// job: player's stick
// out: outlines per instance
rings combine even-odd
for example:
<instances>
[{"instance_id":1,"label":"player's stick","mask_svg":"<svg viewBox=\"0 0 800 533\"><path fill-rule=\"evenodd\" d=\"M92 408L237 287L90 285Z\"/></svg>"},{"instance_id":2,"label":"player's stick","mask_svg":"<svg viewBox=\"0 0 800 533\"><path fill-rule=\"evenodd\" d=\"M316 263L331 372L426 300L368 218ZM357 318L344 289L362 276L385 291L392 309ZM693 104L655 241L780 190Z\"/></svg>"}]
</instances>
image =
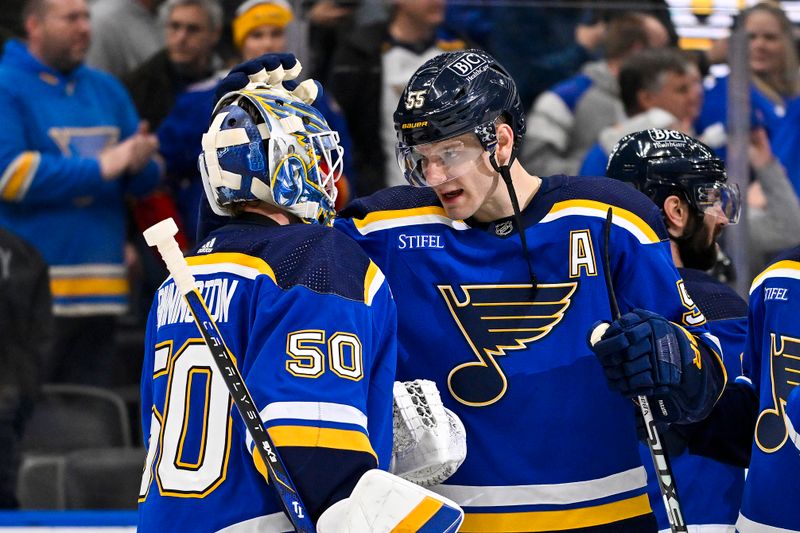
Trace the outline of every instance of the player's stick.
<instances>
[{"instance_id":1,"label":"player's stick","mask_svg":"<svg viewBox=\"0 0 800 533\"><path fill-rule=\"evenodd\" d=\"M196 288L194 279L174 237L177 232L177 227L173 219L169 218L157 223L143 232L146 241L149 246L156 246L176 284L178 289L184 297L206 344L225 381L230 394L263 461L267 468L270 482L275 489L286 513L295 529L302 533L315 533L315 528L295 487L285 468L269 435L262 425L258 411L230 352L200 293Z\"/></svg>"},{"instance_id":2,"label":"player's stick","mask_svg":"<svg viewBox=\"0 0 800 533\"><path fill-rule=\"evenodd\" d=\"M643 395L637 397L647 434L647 443L655 469L666 512L672 533L688 531L681 512L677 489L668 458L657 430L647 397ZM609 248L610 244L610 233L613 217L613 209L609 207L604 230L604 271L611 311L614 320L618 320L621 316L614 290L610 266ZM605 323L598 326L592 333L590 341L593 345L600 340L610 324Z\"/></svg>"}]
</instances>

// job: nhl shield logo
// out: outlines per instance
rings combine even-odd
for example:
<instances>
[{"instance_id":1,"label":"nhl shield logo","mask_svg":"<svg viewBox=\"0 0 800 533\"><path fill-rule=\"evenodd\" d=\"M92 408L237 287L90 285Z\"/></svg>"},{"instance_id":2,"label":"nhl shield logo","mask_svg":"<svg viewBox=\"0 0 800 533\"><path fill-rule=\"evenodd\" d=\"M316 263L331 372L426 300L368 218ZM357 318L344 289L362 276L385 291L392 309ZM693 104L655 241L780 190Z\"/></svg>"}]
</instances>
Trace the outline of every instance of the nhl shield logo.
<instances>
[{"instance_id":1,"label":"nhl shield logo","mask_svg":"<svg viewBox=\"0 0 800 533\"><path fill-rule=\"evenodd\" d=\"M507 220L495 226L495 234L498 236L503 237L507 236L512 233L513 229L513 221Z\"/></svg>"}]
</instances>

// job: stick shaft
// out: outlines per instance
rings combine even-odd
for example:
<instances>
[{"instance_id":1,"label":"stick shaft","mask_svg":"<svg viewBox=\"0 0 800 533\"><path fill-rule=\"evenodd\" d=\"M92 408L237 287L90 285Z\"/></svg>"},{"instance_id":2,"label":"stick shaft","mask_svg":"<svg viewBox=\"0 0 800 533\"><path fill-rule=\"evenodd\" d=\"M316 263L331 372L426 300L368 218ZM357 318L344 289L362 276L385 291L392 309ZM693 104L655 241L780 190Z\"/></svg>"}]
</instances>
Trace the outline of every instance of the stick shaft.
<instances>
[{"instance_id":1,"label":"stick shaft","mask_svg":"<svg viewBox=\"0 0 800 533\"><path fill-rule=\"evenodd\" d=\"M682 533L688 531L683 518L674 478L667 454L664 449L646 396L641 395L637 398L647 434L647 443L654 466L660 490L672 533ZM617 321L621 316L614 290L610 264L610 232L613 219L613 209L609 207L604 230L604 272L612 318Z\"/></svg>"},{"instance_id":2,"label":"stick shaft","mask_svg":"<svg viewBox=\"0 0 800 533\"><path fill-rule=\"evenodd\" d=\"M315 528L295 487L268 433L263 426L257 408L228 348L200 293L195 286L195 282L188 265L174 237L174 232L178 230L171 218L167 219L144 231L147 243L152 246L156 246L185 301L220 373L254 443L257 451L267 468L269 480L276 491L286 513L296 530L302 533L315 533Z\"/></svg>"}]
</instances>

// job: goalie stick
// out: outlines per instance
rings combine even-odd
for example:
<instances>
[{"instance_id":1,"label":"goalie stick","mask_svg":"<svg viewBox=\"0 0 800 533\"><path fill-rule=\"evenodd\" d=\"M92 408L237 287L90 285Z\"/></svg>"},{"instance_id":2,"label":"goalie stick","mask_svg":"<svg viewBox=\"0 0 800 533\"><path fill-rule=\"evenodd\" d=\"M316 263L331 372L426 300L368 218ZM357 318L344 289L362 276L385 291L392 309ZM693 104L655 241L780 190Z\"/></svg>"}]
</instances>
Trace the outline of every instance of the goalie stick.
<instances>
[{"instance_id":1,"label":"goalie stick","mask_svg":"<svg viewBox=\"0 0 800 533\"><path fill-rule=\"evenodd\" d=\"M184 297L194 318L196 324L222 376L260 456L267 468L268 478L275 489L286 513L295 529L302 533L315 533L315 528L285 467L277 452L275 445L261 422L258 411L230 352L200 293L196 288L194 278L174 236L177 232L177 226L171 217L152 226L143 232L147 244L157 248L175 282L178 289Z\"/></svg>"},{"instance_id":2,"label":"goalie stick","mask_svg":"<svg viewBox=\"0 0 800 533\"><path fill-rule=\"evenodd\" d=\"M640 394L637 399L640 408L647 434L647 443L655 469L666 512L672 533L683 533L688 531L681 512L677 489L669 460L655 425L655 421L651 411L647 397ZM604 231L604 273L612 316L614 320L618 320L621 316L614 290L610 267L610 256L609 252L610 236L610 231L613 219L613 208L608 208ZM600 325L591 333L591 340L592 346L599 341L610 325L605 323Z\"/></svg>"}]
</instances>

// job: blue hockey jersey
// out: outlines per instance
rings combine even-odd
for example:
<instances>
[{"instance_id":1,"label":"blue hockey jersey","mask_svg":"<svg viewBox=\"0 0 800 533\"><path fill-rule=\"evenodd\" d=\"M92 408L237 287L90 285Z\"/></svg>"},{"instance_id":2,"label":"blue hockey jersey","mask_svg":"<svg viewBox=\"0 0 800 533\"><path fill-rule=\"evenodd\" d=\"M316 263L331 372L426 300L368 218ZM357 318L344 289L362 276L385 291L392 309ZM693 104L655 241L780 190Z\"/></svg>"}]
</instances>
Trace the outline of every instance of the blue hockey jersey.
<instances>
[{"instance_id":1,"label":"blue hockey jersey","mask_svg":"<svg viewBox=\"0 0 800 533\"><path fill-rule=\"evenodd\" d=\"M646 492L646 475L638 453L634 404L609 388L599 363L587 345L587 334L596 320L611 320L603 263L603 230L608 207L615 208L610 243L610 263L622 312L638 307L650 309L703 334L704 315L682 296L682 282L672 262L666 232L657 209L649 199L624 184L607 178L547 177L522 214L532 266L539 283L534 292L513 217L488 224L449 219L432 190L398 186L354 202L335 223L338 228L355 238L385 273L394 290L398 311L398 379L425 378L437 382L445 406L457 413L467 429L467 458L458 471L435 490L463 505L466 515L461 532L511 532L561 530L610 526L607 531L648 531L656 530ZM708 365L721 375L721 360Z\"/></svg>"},{"instance_id":2,"label":"blue hockey jersey","mask_svg":"<svg viewBox=\"0 0 800 533\"><path fill-rule=\"evenodd\" d=\"M744 480L744 469L685 451L679 455L670 455L672 471L677 484L683 518L687 525L713 525L732 528L735 523L740 509ZM728 377L732 380L741 374L741 355L744 349L747 326L747 304L733 289L700 270L681 268L679 270L689 295L707 319L710 332L718 338L725 355L724 360ZM649 450L643 443L639 450L648 475L648 494L661 531L669 531L669 525Z\"/></svg>"},{"instance_id":3,"label":"blue hockey jersey","mask_svg":"<svg viewBox=\"0 0 800 533\"><path fill-rule=\"evenodd\" d=\"M118 81L106 73L81 65L66 75L46 66L30 53L21 41L11 40L6 43L0 65L0 116L4 119L0 132L0 225L35 245L50 267L51 286L55 315L124 314L128 301L128 280L124 257L124 242L126 234L125 194L142 195L153 189L158 183L160 172L154 160L139 172L108 181L102 178L97 156L103 149L129 137L138 130L138 117L128 94Z\"/></svg>"},{"instance_id":4,"label":"blue hockey jersey","mask_svg":"<svg viewBox=\"0 0 800 533\"><path fill-rule=\"evenodd\" d=\"M755 278L750 289L748 333L743 362L744 373L751 379L759 398L759 414L756 424L750 467L747 475L741 513L736 527L743 533L800 531L800 508L797 504L797 496L800 492L800 456L788 436L783 414L786 400L800 380L800 323L797 318L800 311L800 248L795 248L781 256Z\"/></svg>"},{"instance_id":5,"label":"blue hockey jersey","mask_svg":"<svg viewBox=\"0 0 800 533\"><path fill-rule=\"evenodd\" d=\"M396 362L396 314L392 296L381 272L353 242L331 228L299 224L278 227L265 218L246 215L210 234L186 260L259 409L263 420L313 520L331 504L349 495L362 473L371 468L388 468L392 444L392 393ZM159 288L149 315L142 380L142 424L145 437L149 435L148 453L139 496L139 531L246 531L275 532L293 530L275 495L259 472L264 463L253 455L253 444L217 370L184 301L170 278Z\"/></svg>"}]
</instances>

